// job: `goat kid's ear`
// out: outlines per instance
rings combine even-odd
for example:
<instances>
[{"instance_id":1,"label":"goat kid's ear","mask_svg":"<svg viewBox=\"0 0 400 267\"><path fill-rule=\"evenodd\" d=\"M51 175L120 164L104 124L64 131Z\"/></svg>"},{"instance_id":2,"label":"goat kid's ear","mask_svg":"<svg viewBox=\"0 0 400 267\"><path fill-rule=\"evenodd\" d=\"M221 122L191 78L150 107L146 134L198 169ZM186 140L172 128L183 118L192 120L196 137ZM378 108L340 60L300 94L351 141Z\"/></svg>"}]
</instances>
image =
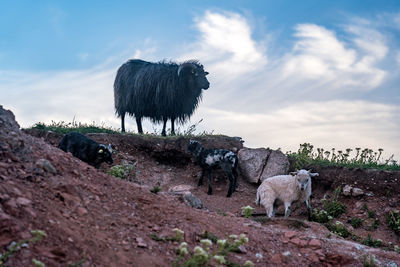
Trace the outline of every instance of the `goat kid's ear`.
<instances>
[{"instance_id":1,"label":"goat kid's ear","mask_svg":"<svg viewBox=\"0 0 400 267\"><path fill-rule=\"evenodd\" d=\"M319 173L310 173L308 174L312 177L319 176Z\"/></svg>"},{"instance_id":2,"label":"goat kid's ear","mask_svg":"<svg viewBox=\"0 0 400 267\"><path fill-rule=\"evenodd\" d=\"M290 172L290 175L295 176L297 174L297 170L296 172Z\"/></svg>"}]
</instances>

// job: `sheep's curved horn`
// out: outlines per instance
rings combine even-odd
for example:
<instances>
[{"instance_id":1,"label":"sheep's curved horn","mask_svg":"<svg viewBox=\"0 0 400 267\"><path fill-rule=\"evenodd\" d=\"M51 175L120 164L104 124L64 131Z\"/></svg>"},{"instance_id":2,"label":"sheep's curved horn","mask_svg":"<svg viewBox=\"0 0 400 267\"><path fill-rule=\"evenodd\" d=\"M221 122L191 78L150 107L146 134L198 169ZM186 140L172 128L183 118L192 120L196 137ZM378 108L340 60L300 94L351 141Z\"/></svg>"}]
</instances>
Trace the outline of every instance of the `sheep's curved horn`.
<instances>
[{"instance_id":1,"label":"sheep's curved horn","mask_svg":"<svg viewBox=\"0 0 400 267\"><path fill-rule=\"evenodd\" d=\"M192 70L192 74L194 71L194 70L196 67L194 64L190 63L184 63L180 65L177 72L178 76L180 76L182 71L186 69L187 69L187 68Z\"/></svg>"}]
</instances>

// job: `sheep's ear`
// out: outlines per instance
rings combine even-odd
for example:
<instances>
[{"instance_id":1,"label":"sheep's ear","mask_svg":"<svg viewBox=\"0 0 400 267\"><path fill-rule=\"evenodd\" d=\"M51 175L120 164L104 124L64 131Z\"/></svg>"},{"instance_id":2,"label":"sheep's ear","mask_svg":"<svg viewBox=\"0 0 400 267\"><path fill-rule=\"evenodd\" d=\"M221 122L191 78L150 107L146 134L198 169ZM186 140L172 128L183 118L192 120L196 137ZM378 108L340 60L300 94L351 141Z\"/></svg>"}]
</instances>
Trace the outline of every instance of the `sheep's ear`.
<instances>
[{"instance_id":1,"label":"sheep's ear","mask_svg":"<svg viewBox=\"0 0 400 267\"><path fill-rule=\"evenodd\" d=\"M295 176L297 174L297 170L296 172L290 172L290 175Z\"/></svg>"},{"instance_id":2,"label":"sheep's ear","mask_svg":"<svg viewBox=\"0 0 400 267\"><path fill-rule=\"evenodd\" d=\"M319 176L319 173L310 173L308 174L312 177Z\"/></svg>"},{"instance_id":3,"label":"sheep's ear","mask_svg":"<svg viewBox=\"0 0 400 267\"><path fill-rule=\"evenodd\" d=\"M178 69L177 74L179 77L188 73L194 74L196 66L191 63L184 63L180 65Z\"/></svg>"}]
</instances>

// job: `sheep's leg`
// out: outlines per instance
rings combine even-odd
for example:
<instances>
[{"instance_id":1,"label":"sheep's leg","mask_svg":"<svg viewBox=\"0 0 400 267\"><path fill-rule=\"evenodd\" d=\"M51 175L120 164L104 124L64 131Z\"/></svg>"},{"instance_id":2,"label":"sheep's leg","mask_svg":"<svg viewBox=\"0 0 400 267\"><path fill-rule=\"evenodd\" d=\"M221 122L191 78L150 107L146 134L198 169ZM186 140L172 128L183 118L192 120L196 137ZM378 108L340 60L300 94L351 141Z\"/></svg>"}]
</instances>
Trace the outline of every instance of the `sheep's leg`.
<instances>
[{"instance_id":1,"label":"sheep's leg","mask_svg":"<svg viewBox=\"0 0 400 267\"><path fill-rule=\"evenodd\" d=\"M141 117L136 117L136 121L139 135L140 134L143 134L143 131L141 121Z\"/></svg>"},{"instance_id":2,"label":"sheep's leg","mask_svg":"<svg viewBox=\"0 0 400 267\"><path fill-rule=\"evenodd\" d=\"M166 126L168 119L169 118L163 118L163 123L162 136L166 136Z\"/></svg>"},{"instance_id":3,"label":"sheep's leg","mask_svg":"<svg viewBox=\"0 0 400 267\"><path fill-rule=\"evenodd\" d=\"M174 127L174 123L175 119L173 116L171 119L171 135L175 135Z\"/></svg>"},{"instance_id":4,"label":"sheep's leg","mask_svg":"<svg viewBox=\"0 0 400 267\"><path fill-rule=\"evenodd\" d=\"M125 125L124 121L125 117L125 113L124 112L121 116L121 132L125 132Z\"/></svg>"},{"instance_id":5,"label":"sheep's leg","mask_svg":"<svg viewBox=\"0 0 400 267\"><path fill-rule=\"evenodd\" d=\"M312 210L310 203L310 198L307 198L305 201L307 207L308 213L308 219L311 220Z\"/></svg>"},{"instance_id":6,"label":"sheep's leg","mask_svg":"<svg viewBox=\"0 0 400 267\"><path fill-rule=\"evenodd\" d=\"M291 203L284 203L285 209L285 218L289 217L289 216L291 212L291 208L290 210Z\"/></svg>"},{"instance_id":7,"label":"sheep's leg","mask_svg":"<svg viewBox=\"0 0 400 267\"><path fill-rule=\"evenodd\" d=\"M211 182L212 178L211 174L211 170L207 170L208 174L208 190L207 194L210 195L212 194L212 189Z\"/></svg>"},{"instance_id":8,"label":"sheep's leg","mask_svg":"<svg viewBox=\"0 0 400 267\"><path fill-rule=\"evenodd\" d=\"M203 178L205 170L203 169L201 173L201 175L198 181L198 186L201 186L203 183Z\"/></svg>"}]
</instances>

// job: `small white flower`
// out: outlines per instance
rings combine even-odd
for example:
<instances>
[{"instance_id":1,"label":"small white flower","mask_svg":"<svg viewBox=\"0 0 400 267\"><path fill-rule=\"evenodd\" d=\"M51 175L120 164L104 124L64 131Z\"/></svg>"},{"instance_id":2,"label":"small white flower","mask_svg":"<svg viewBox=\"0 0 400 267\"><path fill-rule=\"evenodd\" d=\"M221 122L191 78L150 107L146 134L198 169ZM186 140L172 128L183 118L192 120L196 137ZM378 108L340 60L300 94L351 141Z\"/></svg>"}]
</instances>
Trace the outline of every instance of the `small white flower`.
<instances>
[{"instance_id":1,"label":"small white flower","mask_svg":"<svg viewBox=\"0 0 400 267\"><path fill-rule=\"evenodd\" d=\"M249 240L248 239L245 234L240 234L239 239L242 244L244 243L248 243Z\"/></svg>"},{"instance_id":2,"label":"small white flower","mask_svg":"<svg viewBox=\"0 0 400 267\"><path fill-rule=\"evenodd\" d=\"M232 239L237 239L238 237L239 236L233 234L228 237Z\"/></svg>"},{"instance_id":3,"label":"small white flower","mask_svg":"<svg viewBox=\"0 0 400 267\"><path fill-rule=\"evenodd\" d=\"M244 264L243 266L246 267L254 267L254 263L249 260L247 260Z\"/></svg>"},{"instance_id":4,"label":"small white flower","mask_svg":"<svg viewBox=\"0 0 400 267\"><path fill-rule=\"evenodd\" d=\"M199 242L204 246L208 248L212 246L212 241L208 239L204 239Z\"/></svg>"},{"instance_id":5,"label":"small white flower","mask_svg":"<svg viewBox=\"0 0 400 267\"><path fill-rule=\"evenodd\" d=\"M218 246L223 247L227 246L226 245L226 241L227 242L224 238L223 240L218 240L217 242Z\"/></svg>"},{"instance_id":6,"label":"small white flower","mask_svg":"<svg viewBox=\"0 0 400 267\"><path fill-rule=\"evenodd\" d=\"M224 257L224 256L219 255L215 255L213 258L218 264L222 264L221 265L226 263L226 261Z\"/></svg>"},{"instance_id":7,"label":"small white flower","mask_svg":"<svg viewBox=\"0 0 400 267\"><path fill-rule=\"evenodd\" d=\"M186 242L182 242L179 246L179 248L186 248L188 244Z\"/></svg>"}]
</instances>

